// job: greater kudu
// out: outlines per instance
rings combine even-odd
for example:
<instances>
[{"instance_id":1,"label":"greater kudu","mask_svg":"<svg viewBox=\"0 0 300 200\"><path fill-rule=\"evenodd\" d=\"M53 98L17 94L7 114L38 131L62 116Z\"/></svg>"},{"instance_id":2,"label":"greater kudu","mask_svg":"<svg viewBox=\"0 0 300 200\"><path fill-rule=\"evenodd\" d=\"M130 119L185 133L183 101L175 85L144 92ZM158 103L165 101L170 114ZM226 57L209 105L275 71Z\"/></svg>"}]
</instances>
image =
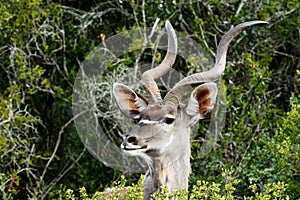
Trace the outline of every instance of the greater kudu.
<instances>
[{"instance_id":1,"label":"greater kudu","mask_svg":"<svg viewBox=\"0 0 300 200\"><path fill-rule=\"evenodd\" d=\"M177 40L175 32L168 20L165 25L168 36L168 48L166 56L160 65L143 73L141 78L141 82L150 94L155 103L149 104L147 100L136 93L124 84L116 83L113 86L113 94L118 106L124 115L138 121L132 130L124 135L124 140L121 146L124 150L133 155L138 155L152 161L152 169L147 172L143 183L144 199L150 199L151 194L156 191L162 186L167 186L170 192L175 190L188 188L188 179L190 171L190 128L201 119L207 117L214 109L217 97L218 90L215 82L221 76L225 69L226 57L228 46L232 39L247 27L257 24L266 23L262 21L252 21L243 23L229 30L222 38L217 49L215 65L211 70L186 77L177 83L171 91L169 91L163 99L157 86L154 80L161 77L170 70L175 61L177 52ZM192 92L186 104L182 104L181 100L186 91L186 87L192 84L200 84Z\"/></svg>"}]
</instances>

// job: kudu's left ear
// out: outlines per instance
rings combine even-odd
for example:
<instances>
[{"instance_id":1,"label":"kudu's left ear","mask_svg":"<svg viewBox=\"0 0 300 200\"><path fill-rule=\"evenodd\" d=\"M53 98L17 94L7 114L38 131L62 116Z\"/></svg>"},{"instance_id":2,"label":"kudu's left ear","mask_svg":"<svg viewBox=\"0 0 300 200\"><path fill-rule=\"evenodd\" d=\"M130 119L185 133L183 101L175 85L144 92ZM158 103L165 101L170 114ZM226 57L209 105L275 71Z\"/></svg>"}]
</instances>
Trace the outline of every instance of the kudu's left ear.
<instances>
[{"instance_id":1,"label":"kudu's left ear","mask_svg":"<svg viewBox=\"0 0 300 200\"><path fill-rule=\"evenodd\" d=\"M115 83L113 86L113 94L118 106L123 114L128 117L133 119L137 119L140 118L140 112L146 108L148 103L146 99L138 95L131 89L127 86L123 84L119 83Z\"/></svg>"},{"instance_id":2,"label":"kudu's left ear","mask_svg":"<svg viewBox=\"0 0 300 200\"><path fill-rule=\"evenodd\" d=\"M197 120L209 117L214 108L216 102L217 96L218 91L216 83L206 83L201 85L194 89L188 101L188 103L186 109L186 113L196 120L197 122Z\"/></svg>"}]
</instances>

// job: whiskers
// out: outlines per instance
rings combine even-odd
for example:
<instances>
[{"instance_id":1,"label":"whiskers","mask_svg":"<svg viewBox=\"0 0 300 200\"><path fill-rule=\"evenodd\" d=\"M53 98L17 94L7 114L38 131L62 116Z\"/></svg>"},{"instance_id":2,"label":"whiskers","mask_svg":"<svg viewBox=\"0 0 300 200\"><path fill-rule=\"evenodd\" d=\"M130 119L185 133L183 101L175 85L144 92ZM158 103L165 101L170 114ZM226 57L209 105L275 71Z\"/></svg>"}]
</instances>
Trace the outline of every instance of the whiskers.
<instances>
[{"instance_id":1,"label":"whiskers","mask_svg":"<svg viewBox=\"0 0 300 200\"><path fill-rule=\"evenodd\" d=\"M135 156L140 158L144 161L145 161L146 164L148 168L150 174L152 174L154 169L153 161L152 158L145 153L145 149L137 149L139 150L124 151L131 156ZM142 162L141 165L143 165Z\"/></svg>"}]
</instances>

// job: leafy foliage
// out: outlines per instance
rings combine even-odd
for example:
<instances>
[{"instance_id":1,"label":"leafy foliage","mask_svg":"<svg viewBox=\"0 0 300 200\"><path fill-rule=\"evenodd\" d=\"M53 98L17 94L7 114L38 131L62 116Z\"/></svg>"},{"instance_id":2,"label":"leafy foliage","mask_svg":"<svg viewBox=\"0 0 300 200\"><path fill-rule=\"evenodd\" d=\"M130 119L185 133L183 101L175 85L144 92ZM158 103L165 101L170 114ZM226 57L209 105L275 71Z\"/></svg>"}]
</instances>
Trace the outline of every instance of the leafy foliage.
<instances>
[{"instance_id":1,"label":"leafy foliage","mask_svg":"<svg viewBox=\"0 0 300 200\"><path fill-rule=\"evenodd\" d=\"M174 196L175 198L181 200L187 199L187 195L189 195L189 199L211 199L215 200L224 199L235 199L234 191L236 190L236 186L240 183L236 180L232 176L230 171L229 174L224 173L222 174L223 184L219 183L202 181L198 180L189 193L184 190L175 191L174 193L169 193L166 187L161 187L159 192L155 192L152 196L152 200L167 199L172 199ZM116 187L110 190L109 193L110 196L103 197L103 193L96 192L96 193L91 195L87 193L85 187L79 188L79 196L75 195L73 190L67 189L64 194L63 199L73 200L80 199L90 200L103 199L122 199L126 200L133 199L143 199L142 187L141 184L143 179L143 175L137 183L126 187L126 181L123 177L120 182L116 183ZM291 199L283 193L286 191L287 185L282 182L275 183L264 185L265 191L263 192L256 192L257 185L252 183L249 187L253 190L254 196L243 196L243 199L248 200L257 199L261 199L265 200L270 199ZM120 192L120 188L126 188L126 194Z\"/></svg>"}]
</instances>

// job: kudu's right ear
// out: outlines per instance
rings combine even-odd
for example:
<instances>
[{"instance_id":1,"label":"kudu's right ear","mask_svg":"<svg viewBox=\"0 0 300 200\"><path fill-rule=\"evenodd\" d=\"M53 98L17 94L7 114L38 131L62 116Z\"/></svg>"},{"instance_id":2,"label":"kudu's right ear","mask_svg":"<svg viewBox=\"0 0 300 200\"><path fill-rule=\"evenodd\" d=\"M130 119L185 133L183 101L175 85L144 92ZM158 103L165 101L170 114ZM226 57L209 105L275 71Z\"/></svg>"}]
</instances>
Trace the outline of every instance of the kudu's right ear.
<instances>
[{"instance_id":1,"label":"kudu's right ear","mask_svg":"<svg viewBox=\"0 0 300 200\"><path fill-rule=\"evenodd\" d=\"M137 119L140 118L140 114L142 110L143 110L147 107L148 103L146 99L138 95L131 89L127 86L123 84L119 83L115 83L113 86L113 94L118 106L123 114L128 117L133 119Z\"/></svg>"}]
</instances>

